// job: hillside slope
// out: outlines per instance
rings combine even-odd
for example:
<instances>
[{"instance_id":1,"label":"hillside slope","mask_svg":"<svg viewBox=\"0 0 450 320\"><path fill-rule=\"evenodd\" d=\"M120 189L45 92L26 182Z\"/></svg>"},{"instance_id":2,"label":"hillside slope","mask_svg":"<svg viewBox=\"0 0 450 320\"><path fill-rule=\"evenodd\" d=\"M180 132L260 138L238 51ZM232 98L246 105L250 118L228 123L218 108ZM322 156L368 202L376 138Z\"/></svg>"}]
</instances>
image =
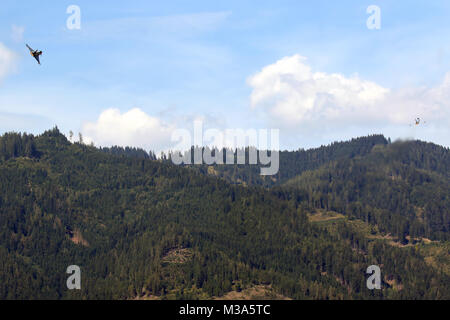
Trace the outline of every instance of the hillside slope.
<instances>
[{"instance_id":1,"label":"hillside slope","mask_svg":"<svg viewBox=\"0 0 450 320\"><path fill-rule=\"evenodd\" d=\"M37 137L28 135L10 134L0 137L0 299L129 299L148 296L170 299L208 299L257 285L271 286L276 294L295 299L377 299L381 298L430 299L449 299L450 293L448 287L450 276L432 263L437 261L424 244L420 250L412 247L401 248L393 246L380 238L368 236L361 226L347 220L318 224L309 218L311 211L295 201L259 187L243 187L181 167L139 156L128 157L121 151L108 152L79 144L71 144L56 128ZM366 267L372 264L383 265L383 291L370 291L365 287ZM82 270L82 290L69 292L66 287L66 267L77 264Z\"/></svg>"},{"instance_id":2,"label":"hillside slope","mask_svg":"<svg viewBox=\"0 0 450 320\"><path fill-rule=\"evenodd\" d=\"M413 238L425 237L434 240L450 240L450 154L448 149L431 144L420 142L399 142L388 145L375 147L371 153L363 157L334 161L316 170L306 172L290 180L283 185L282 189L291 191L299 201L308 208L318 208L336 211L378 226L381 231L391 233L405 243L407 235Z\"/></svg>"}]
</instances>

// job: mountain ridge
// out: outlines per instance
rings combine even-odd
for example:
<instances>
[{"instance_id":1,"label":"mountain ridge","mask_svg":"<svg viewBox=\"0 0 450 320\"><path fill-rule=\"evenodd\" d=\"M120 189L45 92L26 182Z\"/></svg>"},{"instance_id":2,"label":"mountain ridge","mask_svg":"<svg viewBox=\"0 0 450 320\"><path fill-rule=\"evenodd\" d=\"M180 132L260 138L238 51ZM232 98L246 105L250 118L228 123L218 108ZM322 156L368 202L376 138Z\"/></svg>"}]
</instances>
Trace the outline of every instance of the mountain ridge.
<instances>
[{"instance_id":1,"label":"mountain ridge","mask_svg":"<svg viewBox=\"0 0 450 320\"><path fill-rule=\"evenodd\" d=\"M310 221L316 207L309 207L288 189L269 189L256 185L241 186L201 172L159 160L143 158L133 150L116 154L78 143L72 144L55 128L39 136L11 134L0 137L0 269L0 298L7 299L125 299L148 296L157 296L164 299L207 299L259 285L270 285L276 294L295 299L448 299L448 276L437 264L445 247L440 242L429 244L418 242L415 246L396 247L382 239L383 234L372 225L350 216L326 221ZM383 265L383 291L366 290L366 267L373 264ZM66 289L66 267L74 264L82 268L82 290L74 292ZM180 261L167 259L173 251L190 253ZM74 233L85 242L73 240Z\"/></svg>"}]
</instances>

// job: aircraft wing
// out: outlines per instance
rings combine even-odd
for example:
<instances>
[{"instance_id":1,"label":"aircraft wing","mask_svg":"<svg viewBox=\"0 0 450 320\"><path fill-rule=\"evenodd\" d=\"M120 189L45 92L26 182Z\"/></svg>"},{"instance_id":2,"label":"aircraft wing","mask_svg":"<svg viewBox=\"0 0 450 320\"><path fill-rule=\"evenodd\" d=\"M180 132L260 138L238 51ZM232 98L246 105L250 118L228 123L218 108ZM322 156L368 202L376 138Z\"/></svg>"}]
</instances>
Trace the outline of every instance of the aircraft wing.
<instances>
[{"instance_id":1,"label":"aircraft wing","mask_svg":"<svg viewBox=\"0 0 450 320\"><path fill-rule=\"evenodd\" d=\"M35 55L37 56L34 56L34 57L40 65L40 61L39 56Z\"/></svg>"},{"instance_id":2,"label":"aircraft wing","mask_svg":"<svg viewBox=\"0 0 450 320\"><path fill-rule=\"evenodd\" d=\"M35 51L27 44L26 45L27 47L30 51L31 52Z\"/></svg>"}]
</instances>

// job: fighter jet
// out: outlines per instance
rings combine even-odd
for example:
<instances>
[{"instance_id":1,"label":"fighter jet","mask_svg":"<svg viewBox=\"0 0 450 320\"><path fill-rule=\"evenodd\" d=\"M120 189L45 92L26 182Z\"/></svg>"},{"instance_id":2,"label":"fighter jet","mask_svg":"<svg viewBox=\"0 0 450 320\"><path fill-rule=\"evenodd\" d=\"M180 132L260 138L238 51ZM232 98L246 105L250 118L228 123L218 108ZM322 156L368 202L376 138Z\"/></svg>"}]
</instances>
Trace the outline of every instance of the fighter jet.
<instances>
[{"instance_id":1,"label":"fighter jet","mask_svg":"<svg viewBox=\"0 0 450 320\"><path fill-rule=\"evenodd\" d=\"M410 124L410 127L414 126L412 125L419 126L421 123L426 124L426 121L421 120L423 119L417 118L415 119L414 120L414 124Z\"/></svg>"},{"instance_id":2,"label":"fighter jet","mask_svg":"<svg viewBox=\"0 0 450 320\"><path fill-rule=\"evenodd\" d=\"M37 50L33 50L27 43L26 45L29 50L31 55L36 59L40 66L40 60L39 56L42 55L42 51Z\"/></svg>"}]
</instances>

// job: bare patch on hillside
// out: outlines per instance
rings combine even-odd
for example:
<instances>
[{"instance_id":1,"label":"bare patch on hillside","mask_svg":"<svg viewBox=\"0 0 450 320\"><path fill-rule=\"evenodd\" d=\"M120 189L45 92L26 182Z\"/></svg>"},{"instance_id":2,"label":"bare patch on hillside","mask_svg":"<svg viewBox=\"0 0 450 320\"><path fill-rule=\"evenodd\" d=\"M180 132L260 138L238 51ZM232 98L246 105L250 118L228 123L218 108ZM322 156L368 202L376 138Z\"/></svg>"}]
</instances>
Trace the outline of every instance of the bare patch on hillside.
<instances>
[{"instance_id":1,"label":"bare patch on hillside","mask_svg":"<svg viewBox=\"0 0 450 320\"><path fill-rule=\"evenodd\" d=\"M136 300L136 301L140 300L144 300L153 301L161 300L161 297L160 297L153 295L146 295L144 296L138 296L132 299L132 300Z\"/></svg>"},{"instance_id":2,"label":"bare patch on hillside","mask_svg":"<svg viewBox=\"0 0 450 320\"><path fill-rule=\"evenodd\" d=\"M192 250L188 248L173 248L168 251L164 256L162 260L162 262L167 263L177 264L181 264L185 263L190 260L193 254Z\"/></svg>"},{"instance_id":3,"label":"bare patch on hillside","mask_svg":"<svg viewBox=\"0 0 450 320\"><path fill-rule=\"evenodd\" d=\"M317 212L313 214L309 214L308 217L310 222L320 222L336 220L345 218L345 216L339 213L331 211L315 211Z\"/></svg>"},{"instance_id":4,"label":"bare patch on hillside","mask_svg":"<svg viewBox=\"0 0 450 320\"><path fill-rule=\"evenodd\" d=\"M218 176L219 174L215 169L213 166L208 166L207 171L209 175L211 175Z\"/></svg>"},{"instance_id":5,"label":"bare patch on hillside","mask_svg":"<svg viewBox=\"0 0 450 320\"><path fill-rule=\"evenodd\" d=\"M393 276L386 276L384 279L385 283L386 283L390 286L396 290L401 291L403 289L403 285L395 280Z\"/></svg>"},{"instance_id":6,"label":"bare patch on hillside","mask_svg":"<svg viewBox=\"0 0 450 320\"><path fill-rule=\"evenodd\" d=\"M72 232L73 231L69 231L67 232L71 241L75 244L77 245L81 245L87 247L89 246L89 243L83 238L82 234L79 230L75 230Z\"/></svg>"},{"instance_id":7,"label":"bare patch on hillside","mask_svg":"<svg viewBox=\"0 0 450 320\"><path fill-rule=\"evenodd\" d=\"M277 293L276 293L270 285L258 285L253 287L243 290L239 292L237 291L233 291L229 292L223 296L214 298L214 300L293 300Z\"/></svg>"}]
</instances>

